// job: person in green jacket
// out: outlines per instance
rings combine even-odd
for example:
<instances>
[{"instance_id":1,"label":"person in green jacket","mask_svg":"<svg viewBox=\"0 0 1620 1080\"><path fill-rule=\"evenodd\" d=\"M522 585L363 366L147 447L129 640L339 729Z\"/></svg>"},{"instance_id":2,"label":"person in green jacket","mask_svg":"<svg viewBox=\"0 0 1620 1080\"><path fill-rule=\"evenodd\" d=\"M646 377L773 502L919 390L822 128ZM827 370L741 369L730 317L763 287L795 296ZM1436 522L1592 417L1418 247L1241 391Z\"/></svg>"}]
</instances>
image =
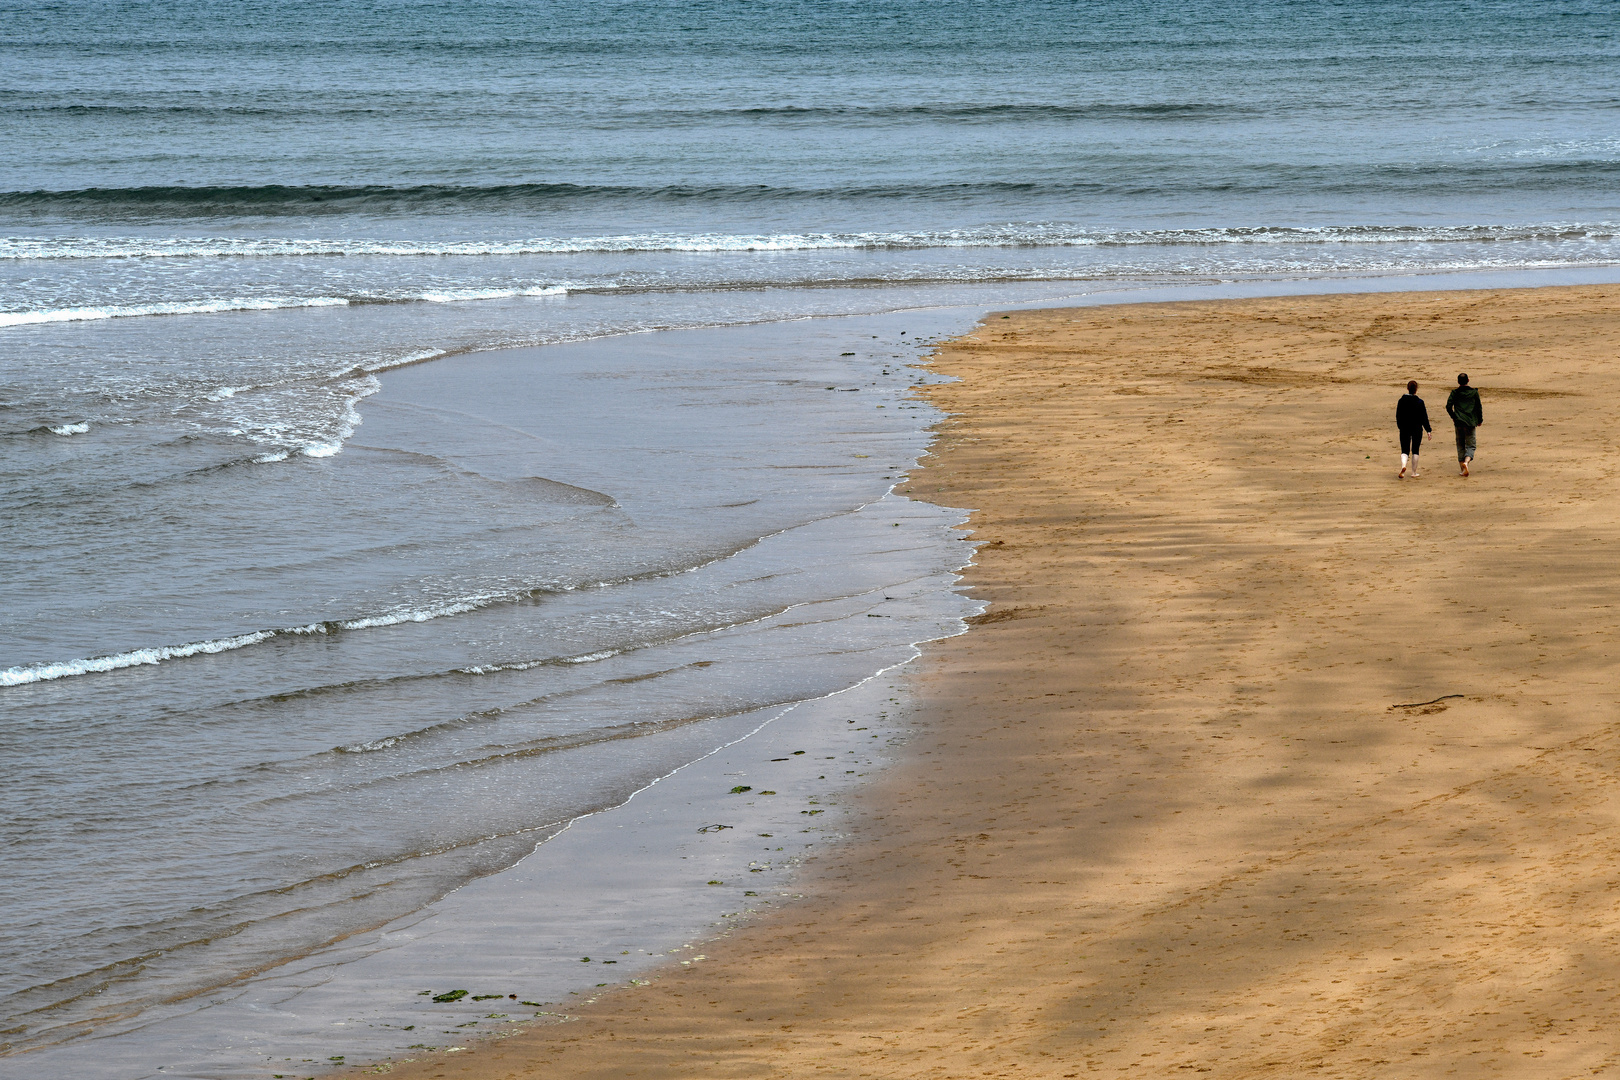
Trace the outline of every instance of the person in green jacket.
<instances>
[{"instance_id":1,"label":"person in green jacket","mask_svg":"<svg viewBox=\"0 0 1620 1080\"><path fill-rule=\"evenodd\" d=\"M1463 477L1470 476L1470 464L1476 453L1476 442L1475 429L1483 424L1483 413L1481 400L1477 390L1469 385L1469 377L1466 373L1458 374L1458 386L1450 392L1445 406L1448 414L1454 422L1460 472Z\"/></svg>"}]
</instances>

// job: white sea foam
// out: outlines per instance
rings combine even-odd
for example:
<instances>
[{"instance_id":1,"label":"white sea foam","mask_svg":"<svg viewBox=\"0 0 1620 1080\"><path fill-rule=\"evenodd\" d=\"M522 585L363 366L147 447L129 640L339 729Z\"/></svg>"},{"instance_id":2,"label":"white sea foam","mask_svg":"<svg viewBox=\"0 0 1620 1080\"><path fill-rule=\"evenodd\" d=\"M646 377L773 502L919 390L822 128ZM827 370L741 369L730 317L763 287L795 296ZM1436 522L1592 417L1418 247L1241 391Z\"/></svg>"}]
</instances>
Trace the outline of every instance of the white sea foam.
<instances>
[{"instance_id":1,"label":"white sea foam","mask_svg":"<svg viewBox=\"0 0 1620 1080\"><path fill-rule=\"evenodd\" d=\"M454 669L456 673L480 675L497 673L526 671L537 667L552 666L559 664L579 664L596 662L620 655L621 650L606 650L576 656L478 665Z\"/></svg>"},{"instance_id":2,"label":"white sea foam","mask_svg":"<svg viewBox=\"0 0 1620 1080\"><path fill-rule=\"evenodd\" d=\"M830 250L1053 249L1135 249L1193 253L1201 249L1276 251L1280 247L1341 252L1423 248L1422 265L1447 268L1459 260L1435 261L1446 245L1547 244L1609 244L1620 238L1620 221L1576 222L1555 221L1492 225L1420 225L1265 226L1194 229L1132 230L1088 229L1071 223L1034 221L947 230L747 234L629 234L499 241L422 242L277 238L179 238L166 240L117 238L0 238L0 259L131 258L193 258L215 256L477 256L673 253L809 252ZM0 312L0 327L156 315L175 315L394 303L453 303L560 296L582 288L596 290L621 286L607 275L600 280L489 287L357 291L351 295L226 297L142 304L96 305ZM980 280L985 268L938 272L928 280ZM1298 270L1344 269L1332 256L1298 256L1313 263ZM1196 273L1207 256L1191 255L1183 270ZM1394 253L1386 259L1394 270L1408 264ZM213 392L225 398L243 389L224 386ZM1471 259L1460 265L1487 266L1496 262ZM1012 270L1009 278L1043 276ZM471 278L488 277L482 268L472 268ZM1531 265L1518 257L1508 264Z\"/></svg>"},{"instance_id":3,"label":"white sea foam","mask_svg":"<svg viewBox=\"0 0 1620 1080\"><path fill-rule=\"evenodd\" d=\"M477 665L461 668L453 669L456 673L480 675L496 673L525 671L538 667L547 666L557 662L553 660L535 660L518 662Z\"/></svg>"},{"instance_id":4,"label":"white sea foam","mask_svg":"<svg viewBox=\"0 0 1620 1080\"><path fill-rule=\"evenodd\" d=\"M337 747L338 752L355 754L373 752L388 749L403 742L404 738L397 735L369 742Z\"/></svg>"},{"instance_id":5,"label":"white sea foam","mask_svg":"<svg viewBox=\"0 0 1620 1080\"><path fill-rule=\"evenodd\" d=\"M86 422L51 426L49 430L56 435L65 436L87 433L91 426Z\"/></svg>"},{"instance_id":6,"label":"white sea foam","mask_svg":"<svg viewBox=\"0 0 1620 1080\"><path fill-rule=\"evenodd\" d=\"M441 349L428 349L385 360L364 362L355 367L330 373L334 379L362 373L369 374L385 371L395 368L424 362L448 355L448 351Z\"/></svg>"},{"instance_id":7,"label":"white sea foam","mask_svg":"<svg viewBox=\"0 0 1620 1080\"><path fill-rule=\"evenodd\" d=\"M401 257L809 251L826 249L1051 246L1382 243L1612 239L1620 232L1620 222L1550 222L1512 224L1417 226L1362 225L1144 230L1095 230L1061 222L1015 222L978 228L929 231L869 231L842 233L696 234L627 234L572 237L545 237L500 241L430 242L291 238L0 238L0 259L39 259L348 256L394 256ZM517 289L452 290L425 294L417 298L436 302L564 293L566 285ZM1560 145L1518 152L1538 156L1566 148Z\"/></svg>"},{"instance_id":8,"label":"white sea foam","mask_svg":"<svg viewBox=\"0 0 1620 1080\"><path fill-rule=\"evenodd\" d=\"M260 631L226 638L181 645L139 649L110 655L70 661L19 666L0 671L0 686L13 686L52 680L66 677L161 663L168 660L199 655L222 653L262 642L277 636L277 631Z\"/></svg>"},{"instance_id":9,"label":"white sea foam","mask_svg":"<svg viewBox=\"0 0 1620 1080\"><path fill-rule=\"evenodd\" d=\"M152 647L90 658L18 666L0 671L0 687L22 685L87 674L108 672L133 667L158 664L169 660L228 652L282 637L324 635L336 632L384 627L408 623L418 623L469 612L512 598L506 593L487 593L426 606L368 616L259 631L179 645ZM564 662L583 662L612 655L604 653L582 658L571 658Z\"/></svg>"},{"instance_id":10,"label":"white sea foam","mask_svg":"<svg viewBox=\"0 0 1620 1080\"><path fill-rule=\"evenodd\" d=\"M299 452L308 457L319 458L334 456L342 451L343 445L363 422L358 409L359 401L381 390L381 383L372 374L358 380L358 388L346 401L343 415L339 420L339 429L333 439L313 442L300 448Z\"/></svg>"},{"instance_id":11,"label":"white sea foam","mask_svg":"<svg viewBox=\"0 0 1620 1080\"><path fill-rule=\"evenodd\" d=\"M476 289L454 290L424 293L420 297L423 301L442 303L475 300L505 299L523 296L546 296L567 294L568 289L562 285L521 289Z\"/></svg>"},{"instance_id":12,"label":"white sea foam","mask_svg":"<svg viewBox=\"0 0 1620 1080\"><path fill-rule=\"evenodd\" d=\"M310 458L327 458L341 453L346 442L363 422L357 403L381 390L381 384L374 375L367 373L343 386L347 393L341 414L336 418L335 427L325 432L300 431L290 425L268 425L251 434L239 429L231 429L233 435L248 434L249 438L262 444L268 443L279 448L254 458L255 463L269 463L284 460L294 452ZM263 389L244 387L238 390Z\"/></svg>"},{"instance_id":13,"label":"white sea foam","mask_svg":"<svg viewBox=\"0 0 1620 1080\"><path fill-rule=\"evenodd\" d=\"M570 289L562 284L521 288L445 290L397 296L313 297L226 298L191 302L172 302L137 305L92 306L28 311L0 312L0 327L161 315L180 315L348 306L354 303L398 303L421 302L448 303L483 300L566 295ZM214 392L208 399L217 400L239 393L248 387L227 387Z\"/></svg>"},{"instance_id":14,"label":"white sea foam","mask_svg":"<svg viewBox=\"0 0 1620 1080\"><path fill-rule=\"evenodd\" d=\"M269 298L236 298L201 301L69 308L14 312L0 312L0 327L158 315L206 314L235 311L256 311L304 307L346 306L350 301L344 298L323 296L302 298L279 297Z\"/></svg>"},{"instance_id":15,"label":"white sea foam","mask_svg":"<svg viewBox=\"0 0 1620 1080\"><path fill-rule=\"evenodd\" d=\"M417 623L476 610L506 597L502 594L483 594L420 609L407 610L343 621L337 624L339 628L347 630L377 628L409 623Z\"/></svg>"},{"instance_id":16,"label":"white sea foam","mask_svg":"<svg viewBox=\"0 0 1620 1080\"><path fill-rule=\"evenodd\" d=\"M1515 158L1567 159L1599 157L1613 162L1620 153L1620 138L1602 138L1559 141L1511 151L1507 156Z\"/></svg>"}]
</instances>

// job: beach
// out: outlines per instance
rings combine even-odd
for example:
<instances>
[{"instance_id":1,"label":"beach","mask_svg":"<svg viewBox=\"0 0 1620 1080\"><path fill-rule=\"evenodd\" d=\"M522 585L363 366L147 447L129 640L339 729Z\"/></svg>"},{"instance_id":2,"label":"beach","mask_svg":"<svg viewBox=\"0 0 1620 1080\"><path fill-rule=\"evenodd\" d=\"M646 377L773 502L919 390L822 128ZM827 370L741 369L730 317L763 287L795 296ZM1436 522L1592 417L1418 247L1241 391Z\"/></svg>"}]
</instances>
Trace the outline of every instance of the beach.
<instances>
[{"instance_id":1,"label":"beach","mask_svg":"<svg viewBox=\"0 0 1620 1080\"><path fill-rule=\"evenodd\" d=\"M1400 1007L1468 1029L1422 995L1379 991L1423 959L1403 938L1426 919L1473 924L1426 893L1379 938L1352 887L1407 863L1332 851L1482 800L1485 780L1582 734L1601 682L1602 617L1606 446L1589 447L1612 345L1599 294L1620 279L1620 7L1572 0L1554 17L1512 0L1305 5L972 3L690 4L158 4L16 2L0 50L10 81L0 101L0 776L0 1080L243 1080L489 1060L489 1044L621 1071L608 1040L710 1071L895 1059L952 1074L1004 1060L1083 1070L1148 1052L1242 1062L1245 1024L1268 1026L1296 991L1331 1009ZM1477 476L1452 480L1445 393L1465 367L1485 393ZM1414 377L1438 422L1421 479L1398 483L1393 403ZM1349 924L1367 970L1311 959L1323 982L1300 990L1273 945L1311 956ZM1447 951L1498 982L1446 978L1516 1015L1521 970ZM1523 874L1528 835L1457 833ZM1530 879L1503 877L1468 903L1531 904ZM716 988L694 1018L679 984Z\"/></svg>"},{"instance_id":2,"label":"beach","mask_svg":"<svg viewBox=\"0 0 1620 1080\"><path fill-rule=\"evenodd\" d=\"M669 967L541 1029L382 1066L398 1077L1149 1075L1154 1076L1600 1076L1616 1068L1620 876L1613 845L1620 743L1616 720L1615 466L1594 417L1614 385L1620 287L1590 287L1297 297L1001 312L937 351L930 369L959 381L918 391L947 413L932 452L899 493L972 510L972 596L990 604L967 634L928 646L910 676L900 762L855 796L846 843L809 859L796 881L802 898L703 946L703 962ZM1472 477L1459 478L1443 401L1460 370L1481 390L1486 415ZM1399 480L1393 405L1410 377L1436 425L1417 480Z\"/></svg>"}]
</instances>

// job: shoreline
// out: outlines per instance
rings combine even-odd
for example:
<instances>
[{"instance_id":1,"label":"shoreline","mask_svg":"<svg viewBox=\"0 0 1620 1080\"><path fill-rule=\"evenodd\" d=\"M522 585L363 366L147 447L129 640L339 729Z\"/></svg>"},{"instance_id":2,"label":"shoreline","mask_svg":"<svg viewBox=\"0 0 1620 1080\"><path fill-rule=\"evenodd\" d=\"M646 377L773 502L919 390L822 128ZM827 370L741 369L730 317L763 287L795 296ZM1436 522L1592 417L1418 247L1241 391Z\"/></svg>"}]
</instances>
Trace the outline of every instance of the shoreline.
<instances>
[{"instance_id":1,"label":"shoreline","mask_svg":"<svg viewBox=\"0 0 1620 1080\"><path fill-rule=\"evenodd\" d=\"M755 902L747 892L771 901L801 841L817 846L840 814L841 791L871 772L869 741L885 726L844 720L849 691L916 657L916 642L957 631L976 605L954 593L955 571L971 556L956 528L964 513L894 495L888 474L924 450L935 413L900 397L919 376L891 355L917 356L900 331L959 329L966 319L948 312L786 327L690 331L479 358L399 373L372 399L364 433L344 467L431 435L434 418L454 429L445 458L497 476L543 474L624 500L614 511L678 554L688 504L721 504L697 519L717 534L735 503L764 524L751 541L677 574L657 576L628 598L586 589L564 593L522 622L562 626L560 649L508 641L503 658L583 654L584 663L555 668L574 681L505 695L505 705L539 692L602 687L600 703L574 693L562 718L593 736L592 707L636 736L598 739L558 766L542 742L534 770L479 773L401 808L453 814L457 799L492 790L531 816L577 807L534 832L524 857L384 919L348 908L316 913L336 942L297 952L297 939L242 978L185 986L170 965L152 1000L125 1002L150 984L96 986L48 1016L56 1041L0 1057L0 1076L32 1077L39 1070L130 1080L136 1075L254 1076L289 1055L305 1068L399 1052L436 1021L451 1027L485 1021L490 1007L468 1001L425 1009L419 990L501 991L551 1006L613 974L619 980ZM706 769L784 770L752 761L759 748L782 740L793 764L854 752L863 764L752 787L774 792L752 809ZM735 616L634 649L599 651L591 620L630 620L704 605ZM766 857L737 842L747 819L774 833L792 823L795 846ZM603 940L616 942L601 975L582 978L579 956L601 957ZM172 669L202 677L223 661L206 657ZM407 726L384 707L374 719L384 734ZM636 827L651 802L672 820ZM667 482L701 466L700 485ZM258 925L225 936L225 947L238 946ZM542 387L540 424L524 415ZM496 926L489 911L524 910ZM619 394L606 400L596 391L606 377ZM805 797L820 797L810 817L799 818ZM382 870L409 887L408 871ZM832 384L865 392L829 395ZM673 463L657 467L666 444Z\"/></svg>"},{"instance_id":2,"label":"shoreline","mask_svg":"<svg viewBox=\"0 0 1620 1080\"><path fill-rule=\"evenodd\" d=\"M1070 310L1078 314L1097 311L1099 307L1121 310L1162 306L1166 301L1156 301L1139 298L1133 293L1130 302L1118 303L1119 293L1032 301L1023 309L1011 309L1013 319L1034 318ZM297 984L308 979L308 972L322 972L319 980L337 985L344 981L342 977L335 978L329 973L346 971L346 962L340 955L349 950L347 945L341 945L334 950L332 956L317 954L270 972L264 978L273 983L285 975L284 984ZM194 1044L201 1047L220 1042L215 1036L226 1035L225 1041L230 1041L238 1031L251 1035L254 1025L251 1020L246 1024L227 1019L222 1023L217 1019L203 1023L190 1023L186 1025L195 1037ZM898 319L894 326L902 325L916 329L920 320L926 319L932 323L965 318L963 308L908 308L884 317L866 316L852 316L856 320L878 318ZM1229 289L1243 290L1275 286L1276 282L1237 282L1217 287L1208 285L1155 288L1149 291L1155 296L1173 295L1190 292L1202 295ZM926 470L914 482L895 484L895 492L903 498L908 493L926 498L936 495L940 503L948 505L979 505L970 500L953 498L949 492L928 492L916 486L927 474ZM1303 291L1292 294L1270 295L1258 299L1271 299L1276 301L1320 299L1325 295L1317 290L1329 285L1343 286L1343 281L1300 281L1295 283ZM371 1016L371 1020L360 1022L373 1023L381 1015L376 1009L363 1003L366 995L363 991L357 999L351 994L339 994L334 998L341 1003L336 1007L340 1011L354 1011ZM349 1057L371 1058L372 1054L363 1052L358 1055L352 1052L356 1044L343 1039L331 1040L316 1035L316 1029L310 1028L309 1033L316 1045L328 1045L331 1053L350 1049ZM1435 296L1471 291L1462 287L1477 280L1478 274L1446 274L1444 280L1448 287L1444 293L1434 293ZM932 662L926 655L923 660L906 665L900 672L901 685L911 685L921 682L918 671ZM676 336L683 335L717 333L733 336L740 332L758 331L759 327L744 326L711 328L703 331L671 331ZM263 1000L247 1005L251 1011L272 1006L280 1007L281 991L273 991L268 994L260 993L255 996ZM516 881L516 877L509 877L517 867L512 867L473 883L481 886L486 883L493 887L501 887L495 883ZM9 1074L9 1066L22 1067L23 1063L35 1060L35 1054L22 1054L7 1060L0 1060L0 1074ZM229 1075L253 1076L259 1074L245 1058L240 1068L233 1067ZM1390 284L1389 279L1363 279L1356 283L1370 289L1381 289ZM481 951L472 938L463 943L462 951L464 956L481 956ZM803 880L807 889L818 879L812 871L795 872L795 880ZM1519 271L1509 275L1515 278L1530 277L1543 281L1547 275L1541 271ZM1405 289L1394 292L1381 291L1361 294L1370 298L1409 295ZM194 1074L200 1076L228 1075L207 1070L211 1068L200 1060L192 1064L204 1070ZM936 430L943 438L955 421L948 417ZM399 920L401 925L414 924L424 915L419 912ZM1557 291L1560 286L1535 286L1523 291ZM248 988L251 992L241 1000L254 998L253 990L262 980L257 977ZM937 509L933 503L923 502L917 505L928 513ZM1438 402L1431 394L1431 415L1439 415ZM227 993L234 998L239 995L239 987L230 987ZM991 612L992 622L1001 620L1005 616L998 612ZM1228 303L1232 301L1217 299L1192 303ZM1605 269L1620 276L1620 268L1597 268L1594 272ZM1445 446L1448 440L1442 439L1440 444L1430 443L1431 457L1436 445ZM322 1060L321 1066L341 1068L341 1063L333 1064ZM1401 279L1403 284L1415 284L1420 278ZM690 931L675 935L670 939L691 937ZM500 354L482 353L483 357L494 359ZM330 1057L329 1053L324 1051L318 1055L320 1059ZM361 1017L355 1016L345 1023L355 1023ZM393 933L400 927L390 927L384 932ZM594 952L599 950L586 946L583 951ZM1432 460L1427 471L1433 473L1434 467ZM153 1017L159 1023L165 1023L162 1017ZM390 1012L391 1006L385 1006L382 1012ZM209 1023L216 1025L213 1031L209 1031ZM707 919L699 918L698 923L707 923ZM655 969L648 968L645 974L651 974ZM73 1056L78 1057L82 1051L75 1051ZM108 1048L116 1043L103 1043ZM581 951L578 949L566 949L563 951ZM406 1019L421 1019L412 1015ZM361 978L356 987L366 980ZM889 401L891 409L896 402ZM1354 294L1341 294L1350 298ZM1564 271L1554 271L1555 276ZM902 763L905 757L904 751L901 756ZM801 888L797 883L791 888ZM313 1061L306 1068L315 1066ZM342 1004L351 1000L354 1004ZM926 335L917 334L918 339ZM49 1056L53 1051L45 1050ZM949 387L942 392L949 393Z\"/></svg>"},{"instance_id":3,"label":"shoreline","mask_svg":"<svg viewBox=\"0 0 1620 1080\"><path fill-rule=\"evenodd\" d=\"M1113 1072L1376 1076L1449 1066L1467 1075L1567 1075L1607 1070L1620 971L1604 943L1620 939L1604 844L1620 737L1612 723L1617 590L1602 575L1620 532L1604 504L1620 479L1583 439L1620 333L1620 291L1596 287L1346 295L1012 311L939 350L933 369L964 380L927 391L952 416L908 493L972 506L980 555L967 580L992 605L975 632L931 647L914 676L921 722L902 762L862 794L850 844L823 856L795 909L761 919L694 969L600 1001L574 1024L391 1070L402 1076L570 1075L924 1075L937 1068L1061 1075ZM1418 482L1396 482L1390 407L1409 376L1440 417L1447 378L1465 365L1484 394L1488 418L1473 479L1454 479L1443 432Z\"/></svg>"}]
</instances>

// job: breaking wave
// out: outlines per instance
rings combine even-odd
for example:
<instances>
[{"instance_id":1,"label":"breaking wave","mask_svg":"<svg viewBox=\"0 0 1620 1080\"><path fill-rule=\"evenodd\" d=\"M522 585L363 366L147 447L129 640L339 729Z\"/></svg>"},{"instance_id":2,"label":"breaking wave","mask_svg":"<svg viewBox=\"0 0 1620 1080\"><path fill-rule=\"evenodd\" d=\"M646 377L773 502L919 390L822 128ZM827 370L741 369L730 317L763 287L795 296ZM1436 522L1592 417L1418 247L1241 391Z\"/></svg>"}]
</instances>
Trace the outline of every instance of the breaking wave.
<instances>
[{"instance_id":1,"label":"breaking wave","mask_svg":"<svg viewBox=\"0 0 1620 1080\"><path fill-rule=\"evenodd\" d=\"M618 184L534 183L486 185L172 185L0 192L0 212L70 217L131 218L318 216L548 211L597 205L700 204L735 207L756 204L797 204L830 201L941 202L1018 197L1069 199L1102 195L1176 195L1321 192L1444 193L1466 184L1476 190L1543 191L1610 187L1620 175L1620 162L1611 150L1580 145L1577 157L1543 157L1403 163L1375 163L1348 169L1340 165L1298 166L1273 173L1257 172L1238 180L1227 174L1200 176L1179 168L1123 169L1083 178L847 184L822 187L744 183Z\"/></svg>"},{"instance_id":2,"label":"breaking wave","mask_svg":"<svg viewBox=\"0 0 1620 1080\"><path fill-rule=\"evenodd\" d=\"M504 594L471 597L415 609L406 609L378 615L314 623L302 626L254 631L243 634L176 645L144 648L89 658L18 666L0 671L0 686L16 686L76 676L158 664L171 660L233 651L280 638L335 634L343 631L374 628L435 619L465 613L512 598Z\"/></svg>"},{"instance_id":3,"label":"breaking wave","mask_svg":"<svg viewBox=\"0 0 1620 1080\"><path fill-rule=\"evenodd\" d=\"M396 297L336 296L246 298L242 297L148 304L91 306L0 313L0 327L148 316L182 315L334 307L362 304L429 302L442 303L510 298L565 295L569 290L562 286L538 286L529 288L440 290Z\"/></svg>"},{"instance_id":4,"label":"breaking wave","mask_svg":"<svg viewBox=\"0 0 1620 1080\"><path fill-rule=\"evenodd\" d=\"M185 302L80 307L14 312L0 312L0 327L49 323L69 322L155 315L176 315L242 311L259 311L301 307L343 306L349 303L347 299L332 297L280 298L240 298Z\"/></svg>"},{"instance_id":5,"label":"breaking wave","mask_svg":"<svg viewBox=\"0 0 1620 1080\"><path fill-rule=\"evenodd\" d=\"M196 258L257 257L417 257L670 253L732 253L830 250L921 250L933 248L1392 244L1611 241L1620 236L1620 222L1555 222L1497 225L1356 225L1312 227L1270 226L1152 230L1096 230L1065 223L1028 222L952 230L727 234L634 234L453 242L265 237L182 237L161 239L126 237L0 238L0 259ZM323 303L382 302L388 299L447 301L564 294L567 285L447 290L407 297L222 300L196 310L226 310ZM175 305L150 305L146 308L70 310L153 315ZM84 313L75 318L113 317Z\"/></svg>"}]
</instances>

